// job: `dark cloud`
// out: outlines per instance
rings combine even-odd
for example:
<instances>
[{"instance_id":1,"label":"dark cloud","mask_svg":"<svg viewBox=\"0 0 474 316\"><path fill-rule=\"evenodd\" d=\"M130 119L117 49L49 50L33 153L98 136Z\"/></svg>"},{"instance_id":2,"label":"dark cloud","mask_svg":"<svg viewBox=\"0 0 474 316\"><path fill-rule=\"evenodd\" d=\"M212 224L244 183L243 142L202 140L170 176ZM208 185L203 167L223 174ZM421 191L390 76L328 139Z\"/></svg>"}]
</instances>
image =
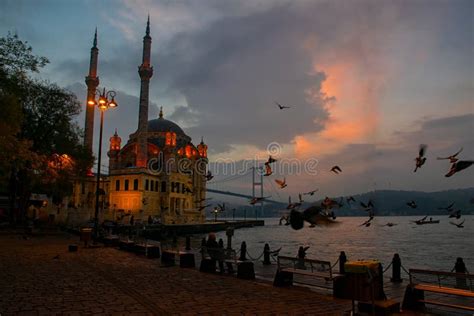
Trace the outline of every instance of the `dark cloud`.
<instances>
[{"instance_id":1,"label":"dark cloud","mask_svg":"<svg viewBox=\"0 0 474 316\"><path fill-rule=\"evenodd\" d=\"M189 128L191 134L203 135L210 140L211 147L220 151L228 150L231 145L250 144L262 147L275 140L283 143L288 142L295 136L302 133L321 130L322 126L314 121L323 122L329 114L323 109L324 99L309 100L307 90L312 89L319 90L325 74L312 72L312 58L302 46L302 42L305 38L304 30L297 16L285 7L278 8L245 16L231 17L217 21L205 29L194 33L184 33L174 38L167 50L159 52L156 59L160 64L160 71L164 77L171 78L168 90L177 91L185 96L189 108L178 108L171 118L176 120L188 122L194 127ZM278 110L275 101L292 106L292 109L285 111Z\"/></svg>"}]
</instances>

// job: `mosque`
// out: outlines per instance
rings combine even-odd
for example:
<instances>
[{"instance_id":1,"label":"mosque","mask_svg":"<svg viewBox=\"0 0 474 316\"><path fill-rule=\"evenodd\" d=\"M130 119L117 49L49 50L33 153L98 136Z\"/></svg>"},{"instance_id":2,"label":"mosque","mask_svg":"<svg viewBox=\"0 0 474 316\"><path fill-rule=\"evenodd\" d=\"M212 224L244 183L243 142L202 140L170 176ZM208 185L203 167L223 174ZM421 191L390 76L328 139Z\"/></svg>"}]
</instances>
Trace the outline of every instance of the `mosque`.
<instances>
[{"instance_id":1,"label":"mosque","mask_svg":"<svg viewBox=\"0 0 474 316\"><path fill-rule=\"evenodd\" d=\"M115 219L133 215L135 219L145 220L151 217L165 224L201 223L205 221L205 215L202 209L206 193L207 145L202 141L196 146L192 143L192 139L175 123L165 118L162 107L158 118L148 120L149 94L149 84L153 74L151 63L151 49L150 22L148 17L145 35L143 39L143 51L142 62L138 69L141 82L137 130L129 136L128 140L124 145L117 132L111 137L108 151L109 163L109 174L101 177L101 218L111 218ZM89 177L76 182L74 187L72 201L77 207L93 210L95 206L95 178ZM89 73L85 80L88 90L88 100L94 99L99 80L97 74L98 52L96 32L91 50ZM92 152L95 105L88 105L86 110L84 144Z\"/></svg>"}]
</instances>

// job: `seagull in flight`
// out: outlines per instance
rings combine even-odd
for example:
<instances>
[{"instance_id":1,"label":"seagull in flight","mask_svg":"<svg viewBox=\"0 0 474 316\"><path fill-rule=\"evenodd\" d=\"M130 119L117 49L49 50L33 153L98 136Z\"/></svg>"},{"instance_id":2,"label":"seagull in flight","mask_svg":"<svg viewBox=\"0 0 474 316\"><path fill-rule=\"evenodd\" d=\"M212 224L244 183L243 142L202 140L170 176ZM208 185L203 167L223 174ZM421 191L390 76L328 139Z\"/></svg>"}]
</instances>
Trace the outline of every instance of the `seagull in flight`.
<instances>
[{"instance_id":1,"label":"seagull in flight","mask_svg":"<svg viewBox=\"0 0 474 316\"><path fill-rule=\"evenodd\" d=\"M449 171L445 176L445 177L449 177L460 171L465 169L469 167L473 164L474 164L474 160L466 161L468 160L461 160L456 162L451 165L451 169Z\"/></svg>"},{"instance_id":2,"label":"seagull in flight","mask_svg":"<svg viewBox=\"0 0 474 316\"><path fill-rule=\"evenodd\" d=\"M427 145L423 144L422 143L419 147L419 153L418 157L415 158L416 163L416 167L414 170L415 173L426 161L426 157L424 157L426 153L427 147Z\"/></svg>"},{"instance_id":3,"label":"seagull in flight","mask_svg":"<svg viewBox=\"0 0 474 316\"><path fill-rule=\"evenodd\" d=\"M312 196L318 191L320 190L318 189L317 189L304 193L302 194L304 195L308 195Z\"/></svg>"},{"instance_id":4,"label":"seagull in flight","mask_svg":"<svg viewBox=\"0 0 474 316\"><path fill-rule=\"evenodd\" d=\"M287 109L291 108L292 107L286 106L284 106L279 103L275 101L274 101L276 105L277 105L280 110Z\"/></svg>"},{"instance_id":5,"label":"seagull in flight","mask_svg":"<svg viewBox=\"0 0 474 316\"><path fill-rule=\"evenodd\" d=\"M406 203L406 205L407 205L412 208L414 209L417 208L417 205L415 201L413 200L411 201Z\"/></svg>"},{"instance_id":6,"label":"seagull in flight","mask_svg":"<svg viewBox=\"0 0 474 316\"><path fill-rule=\"evenodd\" d=\"M464 228L463 223L464 225L465 220L464 219L461 223L457 223L451 222L449 223L451 224L458 227L459 228Z\"/></svg>"},{"instance_id":7,"label":"seagull in flight","mask_svg":"<svg viewBox=\"0 0 474 316\"><path fill-rule=\"evenodd\" d=\"M333 173L338 174L343 171L342 170L339 166L335 165L337 166L333 166L330 171L335 172Z\"/></svg>"},{"instance_id":8,"label":"seagull in flight","mask_svg":"<svg viewBox=\"0 0 474 316\"><path fill-rule=\"evenodd\" d=\"M461 149L457 152L454 154L447 157L437 157L438 160L445 160L449 159L450 161L450 163L455 163L460 159L456 158L458 154L462 152L463 148L461 146Z\"/></svg>"},{"instance_id":9,"label":"seagull in flight","mask_svg":"<svg viewBox=\"0 0 474 316\"><path fill-rule=\"evenodd\" d=\"M286 187L287 187L286 180L286 178L282 179L284 180L275 179L275 181L280 187L282 189Z\"/></svg>"}]
</instances>

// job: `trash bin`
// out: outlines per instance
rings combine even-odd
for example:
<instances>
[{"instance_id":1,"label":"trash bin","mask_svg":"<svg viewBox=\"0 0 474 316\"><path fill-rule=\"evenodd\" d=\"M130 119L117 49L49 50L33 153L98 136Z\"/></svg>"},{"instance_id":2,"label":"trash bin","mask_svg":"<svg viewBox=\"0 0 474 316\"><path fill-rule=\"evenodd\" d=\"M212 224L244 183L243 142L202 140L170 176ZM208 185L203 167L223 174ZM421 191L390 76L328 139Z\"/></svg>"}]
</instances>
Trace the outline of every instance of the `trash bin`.
<instances>
[{"instance_id":1,"label":"trash bin","mask_svg":"<svg viewBox=\"0 0 474 316\"><path fill-rule=\"evenodd\" d=\"M381 268L380 262L376 260L362 260L358 261L347 261L344 266L347 277L348 292L353 300L362 301L370 301L384 299L385 296L383 290L383 276L380 272Z\"/></svg>"},{"instance_id":2,"label":"trash bin","mask_svg":"<svg viewBox=\"0 0 474 316\"><path fill-rule=\"evenodd\" d=\"M80 231L80 240L84 242L84 246L87 247L89 242L92 238L92 228L81 228Z\"/></svg>"}]
</instances>

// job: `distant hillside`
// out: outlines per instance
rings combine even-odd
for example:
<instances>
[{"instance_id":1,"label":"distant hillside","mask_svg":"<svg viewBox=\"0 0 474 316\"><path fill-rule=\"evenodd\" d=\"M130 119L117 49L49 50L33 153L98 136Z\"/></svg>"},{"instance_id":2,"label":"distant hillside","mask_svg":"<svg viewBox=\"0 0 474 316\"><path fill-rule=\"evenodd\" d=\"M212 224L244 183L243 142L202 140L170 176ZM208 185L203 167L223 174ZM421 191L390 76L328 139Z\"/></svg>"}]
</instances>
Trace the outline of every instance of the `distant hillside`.
<instances>
[{"instance_id":1,"label":"distant hillside","mask_svg":"<svg viewBox=\"0 0 474 316\"><path fill-rule=\"evenodd\" d=\"M445 207L454 202L454 209L462 211L462 214L474 214L474 188L460 189L435 192L401 191L385 190L370 192L363 194L353 196L358 201L362 201L366 202L371 198L376 206L378 215L445 215L448 213L444 210L438 210L439 207ZM348 208L346 204L338 213L340 215L360 215L360 210ZM413 209L405 204L412 200L416 202L417 208Z\"/></svg>"},{"instance_id":2,"label":"distant hillside","mask_svg":"<svg viewBox=\"0 0 474 316\"><path fill-rule=\"evenodd\" d=\"M463 214L474 214L474 188L450 190L435 192L404 191L386 190L374 191L353 196L358 202L348 205L344 196L344 206L335 211L337 216L364 216L367 214L361 210L359 201L366 203L372 198L377 210L377 215L389 216L408 215L446 215L447 211L437 209L440 207L445 207L454 202L454 210L460 209ZM262 215L259 206L256 207L258 213L258 217L278 217L288 212L285 205L266 204ZM255 217L255 210L249 205L241 205L230 206L236 209L235 216L242 217L245 213L247 217ZM413 199L417 203L418 207L414 210L405 204ZM321 203L317 201L313 203L305 203L303 209L312 205ZM228 210L227 217L231 214ZM337 200L341 199L338 196Z\"/></svg>"}]
</instances>

